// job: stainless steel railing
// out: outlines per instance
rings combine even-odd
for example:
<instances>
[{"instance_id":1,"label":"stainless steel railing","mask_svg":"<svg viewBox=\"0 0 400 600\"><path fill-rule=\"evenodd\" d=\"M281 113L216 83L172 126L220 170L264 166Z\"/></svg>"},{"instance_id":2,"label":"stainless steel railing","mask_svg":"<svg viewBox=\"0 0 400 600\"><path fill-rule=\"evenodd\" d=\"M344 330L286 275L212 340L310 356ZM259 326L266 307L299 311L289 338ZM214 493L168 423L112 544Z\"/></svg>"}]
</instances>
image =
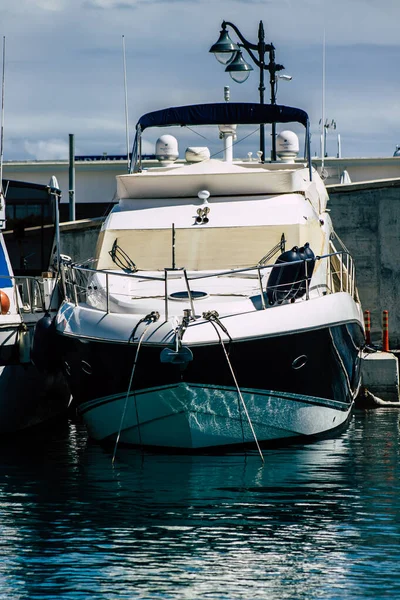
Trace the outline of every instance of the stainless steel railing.
<instances>
[{"instance_id":1,"label":"stainless steel railing","mask_svg":"<svg viewBox=\"0 0 400 600\"><path fill-rule=\"evenodd\" d=\"M33 313L45 310L45 303L42 280L40 278L32 276L14 276L0 275L0 289L3 281L7 280L12 282L12 286L5 288L7 294L9 293L12 297L17 310L20 313Z\"/></svg>"},{"instance_id":2,"label":"stainless steel railing","mask_svg":"<svg viewBox=\"0 0 400 600\"><path fill-rule=\"evenodd\" d=\"M291 293L289 285L296 286L303 285L304 292L301 296L308 301L310 294L317 295L325 295L341 291L346 292L358 300L355 282L355 269L353 260L347 249L336 250L331 242L331 253L315 258L314 274L320 271L320 276L312 279L308 276L312 265L312 259L308 259L284 263L261 265L223 271L193 273L184 268L180 269L172 269L166 268L158 275L150 275L140 271L129 273L95 269L72 264L62 264L62 280L65 298L76 305L86 303L89 297L91 307L96 308L106 313L112 312L112 306L110 288L115 278L125 278L126 288L130 288L128 282L134 279L139 279L144 282L153 281L162 283L162 292L157 293L156 297L164 302L166 320L168 319L170 298L170 288L172 280L180 279L183 283L187 294L186 299L190 306L193 316L196 315L195 306L195 301L192 282L206 279L226 277L233 277L243 274L256 280L259 291L259 300L261 309L265 310L268 306L268 299L266 294L267 276L275 269L286 269L298 264L304 265L302 277L296 281L279 283L274 287L269 286L268 290L275 289L278 295L282 296L287 289L289 298ZM122 293L120 289L117 295L132 299L132 292ZM149 297L137 295L134 299L139 299Z\"/></svg>"}]
</instances>

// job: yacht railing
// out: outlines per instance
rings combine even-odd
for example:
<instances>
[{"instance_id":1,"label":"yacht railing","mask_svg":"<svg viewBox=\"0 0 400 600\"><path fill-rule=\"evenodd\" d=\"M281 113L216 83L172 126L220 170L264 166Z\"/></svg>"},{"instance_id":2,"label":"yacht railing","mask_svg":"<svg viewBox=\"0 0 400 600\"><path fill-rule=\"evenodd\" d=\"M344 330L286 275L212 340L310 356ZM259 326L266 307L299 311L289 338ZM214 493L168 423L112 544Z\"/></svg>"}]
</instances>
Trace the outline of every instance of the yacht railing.
<instances>
[{"instance_id":1,"label":"yacht railing","mask_svg":"<svg viewBox=\"0 0 400 600\"><path fill-rule=\"evenodd\" d=\"M62 280L65 299L77 305L83 303L107 313L114 312L124 312L123 308L112 310L112 298L127 301L156 298L164 302L165 317L167 321L171 300L176 304L176 298L170 299L171 282L178 279L183 280L185 296L180 299L189 303L192 315L196 316L196 293L191 282L215 278L239 276L243 274L249 279L257 280L256 286L259 292L259 307L264 310L270 306L269 298L275 293L275 297L279 298L273 305L296 300L296 288L302 287L302 298L308 301L311 297L339 292L347 292L358 302L358 297L355 282L355 269L353 259L347 250L336 250L332 244L332 253L315 257L314 277L310 277L314 260L310 258L296 261L255 266L222 271L194 273L185 268L177 269L165 268L161 275L149 275L142 271L128 272L118 272L106 270L99 270L69 263L62 264ZM292 269L294 265L304 265L301 278L294 281L278 281L276 285L269 284L267 276L275 269ZM129 290L129 281L139 279L143 282L161 282L160 291L153 295L145 294L141 295ZM124 278L125 289L109 290L118 278Z\"/></svg>"},{"instance_id":2,"label":"yacht railing","mask_svg":"<svg viewBox=\"0 0 400 600\"><path fill-rule=\"evenodd\" d=\"M40 312L45 310L45 301L42 282L39 278L32 276L18 276L0 275L0 288L2 287L2 283L5 280L12 281L13 285L9 288L5 288L7 294L12 295L17 310L20 314L25 313L33 313Z\"/></svg>"}]
</instances>

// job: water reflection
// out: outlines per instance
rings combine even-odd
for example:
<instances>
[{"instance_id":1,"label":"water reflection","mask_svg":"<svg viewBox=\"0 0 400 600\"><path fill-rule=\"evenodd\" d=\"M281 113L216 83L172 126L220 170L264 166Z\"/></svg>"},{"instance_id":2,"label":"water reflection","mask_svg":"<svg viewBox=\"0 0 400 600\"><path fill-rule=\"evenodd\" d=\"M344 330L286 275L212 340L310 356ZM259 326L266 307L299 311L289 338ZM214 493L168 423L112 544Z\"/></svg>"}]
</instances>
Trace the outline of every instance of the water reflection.
<instances>
[{"instance_id":1,"label":"water reflection","mask_svg":"<svg viewBox=\"0 0 400 600\"><path fill-rule=\"evenodd\" d=\"M111 462L112 452L87 442L84 428L72 423L30 438L23 446L18 440L1 445L0 494L0 598L50 599L114 598L270 598L274 599L400 597L397 573L400 528L399 481L399 413L395 411L374 411L356 414L346 432L339 438L308 445L266 451L264 468L257 455L199 456L150 455L120 447L114 467Z\"/></svg>"}]
</instances>

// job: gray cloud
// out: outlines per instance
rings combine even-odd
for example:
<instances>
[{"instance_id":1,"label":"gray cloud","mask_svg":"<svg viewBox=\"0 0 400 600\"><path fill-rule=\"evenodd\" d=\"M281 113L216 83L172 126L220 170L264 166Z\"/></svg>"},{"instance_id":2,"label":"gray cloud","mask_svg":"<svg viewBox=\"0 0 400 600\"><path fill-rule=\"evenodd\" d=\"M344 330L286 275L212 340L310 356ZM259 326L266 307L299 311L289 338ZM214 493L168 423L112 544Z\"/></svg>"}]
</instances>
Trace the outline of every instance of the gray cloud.
<instances>
[{"instance_id":1,"label":"gray cloud","mask_svg":"<svg viewBox=\"0 0 400 600\"><path fill-rule=\"evenodd\" d=\"M223 85L230 85L232 101L258 101L258 70L256 68L244 85L236 85L207 50L217 38L222 20L234 21L248 40L256 41L259 20L263 20L267 39L276 45L277 59L293 77L292 82L278 82L278 102L305 108L310 114L315 140L318 136L318 122L321 116L322 38L324 15L322 0L178 0L9 0L2 0L1 34L7 37L5 157L24 158L29 150L57 152L57 140L68 140L68 133L74 133L81 153L111 152L119 147L124 151L124 100L121 35L125 34L130 125L131 133L140 114L167 106L189 103L219 101L223 100ZM332 2L325 1L326 57L326 116L336 119L343 141L343 147L355 155L372 155L378 151L392 155L399 128L397 65L400 47L398 36L400 4L397 0L335 0L333 15ZM265 96L269 97L268 76Z\"/></svg>"}]
</instances>

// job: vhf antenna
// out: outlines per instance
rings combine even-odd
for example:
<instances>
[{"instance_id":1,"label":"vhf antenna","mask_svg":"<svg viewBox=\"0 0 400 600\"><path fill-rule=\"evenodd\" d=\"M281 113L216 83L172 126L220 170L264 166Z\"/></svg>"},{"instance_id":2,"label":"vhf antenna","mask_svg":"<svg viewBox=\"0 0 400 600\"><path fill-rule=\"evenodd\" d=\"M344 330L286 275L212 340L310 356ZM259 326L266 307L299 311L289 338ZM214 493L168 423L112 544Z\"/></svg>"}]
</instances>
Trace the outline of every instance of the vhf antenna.
<instances>
[{"instance_id":1,"label":"vhf antenna","mask_svg":"<svg viewBox=\"0 0 400 600\"><path fill-rule=\"evenodd\" d=\"M3 188L3 157L4 135L4 108L5 86L5 35L3 38L3 56L2 79L2 84L1 117L0 147L0 230L5 229L6 223L5 195Z\"/></svg>"},{"instance_id":2,"label":"vhf antenna","mask_svg":"<svg viewBox=\"0 0 400 600\"><path fill-rule=\"evenodd\" d=\"M125 42L124 34L122 36L123 58L124 81L125 101L125 110L126 132L126 136L127 158L127 166L128 174L130 171L130 160L129 155L130 151L129 132L128 106L127 88L126 65Z\"/></svg>"},{"instance_id":3,"label":"vhf antenna","mask_svg":"<svg viewBox=\"0 0 400 600\"><path fill-rule=\"evenodd\" d=\"M0 145L0 195L3 196L3 158L4 136L4 109L5 87L5 36L3 36L3 54L2 77L2 90L1 113L1 122Z\"/></svg>"}]
</instances>

